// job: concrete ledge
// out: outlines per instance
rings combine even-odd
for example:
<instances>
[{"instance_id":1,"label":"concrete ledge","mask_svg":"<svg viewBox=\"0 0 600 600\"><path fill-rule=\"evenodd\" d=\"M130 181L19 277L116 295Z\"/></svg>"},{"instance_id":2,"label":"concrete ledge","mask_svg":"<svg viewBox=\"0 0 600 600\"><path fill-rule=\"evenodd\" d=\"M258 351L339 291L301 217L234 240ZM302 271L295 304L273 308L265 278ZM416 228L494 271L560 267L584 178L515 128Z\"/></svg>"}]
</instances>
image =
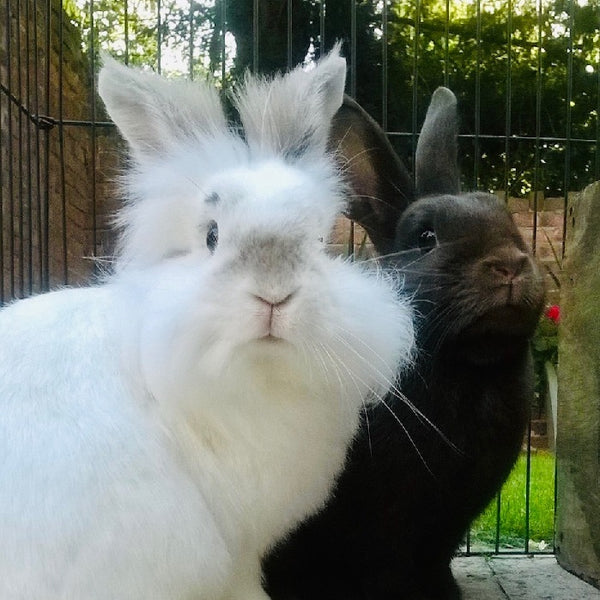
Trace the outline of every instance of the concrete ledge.
<instances>
[{"instance_id":1,"label":"concrete ledge","mask_svg":"<svg viewBox=\"0 0 600 600\"><path fill-rule=\"evenodd\" d=\"M539 556L527 556L457 557L452 564L452 569L463 592L463 600L600 600L600 591L589 585L561 568L553 555Z\"/></svg>"}]
</instances>

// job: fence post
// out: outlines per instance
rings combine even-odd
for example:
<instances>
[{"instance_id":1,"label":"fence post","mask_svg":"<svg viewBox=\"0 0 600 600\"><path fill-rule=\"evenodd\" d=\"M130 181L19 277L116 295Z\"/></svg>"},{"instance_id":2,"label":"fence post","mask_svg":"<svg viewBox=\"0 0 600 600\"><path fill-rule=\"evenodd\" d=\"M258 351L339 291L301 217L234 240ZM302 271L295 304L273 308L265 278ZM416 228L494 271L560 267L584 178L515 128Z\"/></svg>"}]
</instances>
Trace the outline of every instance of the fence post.
<instances>
[{"instance_id":1,"label":"fence post","mask_svg":"<svg viewBox=\"0 0 600 600\"><path fill-rule=\"evenodd\" d=\"M596 586L600 586L600 181L570 197L567 215L568 222L563 282L561 288L561 324L559 336L557 465L557 503L556 546L557 558L562 566Z\"/></svg>"}]
</instances>

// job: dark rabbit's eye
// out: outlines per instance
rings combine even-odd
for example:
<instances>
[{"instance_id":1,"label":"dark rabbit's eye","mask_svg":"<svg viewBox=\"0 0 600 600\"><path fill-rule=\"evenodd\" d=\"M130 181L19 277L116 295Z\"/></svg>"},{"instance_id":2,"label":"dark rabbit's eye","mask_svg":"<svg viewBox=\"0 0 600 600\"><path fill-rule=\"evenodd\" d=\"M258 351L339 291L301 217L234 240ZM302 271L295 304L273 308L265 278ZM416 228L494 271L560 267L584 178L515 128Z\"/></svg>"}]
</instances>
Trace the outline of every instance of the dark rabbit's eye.
<instances>
[{"instance_id":1,"label":"dark rabbit's eye","mask_svg":"<svg viewBox=\"0 0 600 600\"><path fill-rule=\"evenodd\" d=\"M420 250L424 253L426 253L433 249L437 244L437 238L435 232L431 229L425 229L420 235L418 241L418 245Z\"/></svg>"},{"instance_id":2,"label":"dark rabbit's eye","mask_svg":"<svg viewBox=\"0 0 600 600\"><path fill-rule=\"evenodd\" d=\"M218 243L218 226L217 221L211 220L208 225L207 233L206 238L206 242L207 246L211 253L214 253Z\"/></svg>"}]
</instances>

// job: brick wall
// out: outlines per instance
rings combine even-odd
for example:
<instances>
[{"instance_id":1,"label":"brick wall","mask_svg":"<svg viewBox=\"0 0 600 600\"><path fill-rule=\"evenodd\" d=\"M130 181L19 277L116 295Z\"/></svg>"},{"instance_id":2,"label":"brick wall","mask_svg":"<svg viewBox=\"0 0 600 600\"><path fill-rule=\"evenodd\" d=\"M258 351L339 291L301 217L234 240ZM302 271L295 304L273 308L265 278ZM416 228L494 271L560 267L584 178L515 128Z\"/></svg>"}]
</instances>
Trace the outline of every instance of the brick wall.
<instances>
[{"instance_id":1,"label":"brick wall","mask_svg":"<svg viewBox=\"0 0 600 600\"><path fill-rule=\"evenodd\" d=\"M107 214L112 210L106 179L116 161L116 154L109 149L113 144L114 130L92 128L88 123L94 114L89 58L83 54L80 33L61 12L59 0L51 0L50 5L32 0L9 0L0 5L0 115L0 196L2 203L0 253L0 299L5 301L45 290L65 283L76 284L89 280L95 269L94 263L89 257L102 254L106 243L105 225Z\"/></svg>"},{"instance_id":2,"label":"brick wall","mask_svg":"<svg viewBox=\"0 0 600 600\"><path fill-rule=\"evenodd\" d=\"M534 210L534 196L533 192L528 198L508 198L508 207L524 238L534 250L537 261L545 275L547 291L547 300L549 304L558 304L559 302L563 247L564 215L564 197L544 197L543 193L537 192L537 219ZM505 199L502 192L496 193L501 199Z\"/></svg>"}]
</instances>

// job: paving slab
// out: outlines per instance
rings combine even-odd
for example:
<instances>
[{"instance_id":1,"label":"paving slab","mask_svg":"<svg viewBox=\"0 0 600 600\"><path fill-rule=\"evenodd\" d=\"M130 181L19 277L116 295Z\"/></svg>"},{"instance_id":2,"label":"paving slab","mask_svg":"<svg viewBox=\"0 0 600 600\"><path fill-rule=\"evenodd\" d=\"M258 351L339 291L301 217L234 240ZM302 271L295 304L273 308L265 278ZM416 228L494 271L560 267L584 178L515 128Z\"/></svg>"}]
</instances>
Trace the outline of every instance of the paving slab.
<instances>
[{"instance_id":1,"label":"paving slab","mask_svg":"<svg viewBox=\"0 0 600 600\"><path fill-rule=\"evenodd\" d=\"M508 596L504 592L498 581L495 579L487 558L476 556L462 557L455 558L452 564L452 570L463 593L463 600L507 600Z\"/></svg>"},{"instance_id":2,"label":"paving slab","mask_svg":"<svg viewBox=\"0 0 600 600\"><path fill-rule=\"evenodd\" d=\"M453 561L452 569L463 592L464 600L600 600L600 591L561 568L558 564L554 556L520 556L516 557L500 555L489 557L458 557Z\"/></svg>"}]
</instances>

